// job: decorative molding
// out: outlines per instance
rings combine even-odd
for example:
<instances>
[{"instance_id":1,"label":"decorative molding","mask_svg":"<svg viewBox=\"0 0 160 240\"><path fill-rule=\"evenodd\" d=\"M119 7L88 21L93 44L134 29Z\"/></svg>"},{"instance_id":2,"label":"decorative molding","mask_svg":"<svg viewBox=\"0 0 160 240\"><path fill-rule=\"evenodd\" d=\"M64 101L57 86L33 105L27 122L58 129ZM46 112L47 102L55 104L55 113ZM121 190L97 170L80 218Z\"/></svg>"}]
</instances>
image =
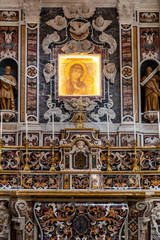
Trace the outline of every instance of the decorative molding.
<instances>
[{"instance_id":1,"label":"decorative molding","mask_svg":"<svg viewBox=\"0 0 160 240\"><path fill-rule=\"evenodd\" d=\"M99 41L104 43L105 42L109 44L110 46L109 50L108 48L108 53L111 54L112 54L116 51L117 47L117 43L115 39L110 35L105 33L102 33L99 37Z\"/></svg>"},{"instance_id":2,"label":"decorative molding","mask_svg":"<svg viewBox=\"0 0 160 240\"><path fill-rule=\"evenodd\" d=\"M50 54L51 53L51 49L47 47L49 47L49 46L52 42L56 43L59 42L60 38L60 37L57 32L58 31L54 31L53 34L47 35L46 38L43 39L42 46L43 50L45 54Z\"/></svg>"},{"instance_id":3,"label":"decorative molding","mask_svg":"<svg viewBox=\"0 0 160 240\"><path fill-rule=\"evenodd\" d=\"M113 107L113 100L111 99L112 97L112 95L109 95L108 103L104 105L106 106L102 108L102 107L99 109L97 114L94 112L93 112L90 114L91 118L98 122L100 122L100 118L104 116L104 115L108 115L109 119L109 122L113 122L110 120L113 119L116 117L115 111L114 113L114 110L110 109Z\"/></svg>"},{"instance_id":4,"label":"decorative molding","mask_svg":"<svg viewBox=\"0 0 160 240\"><path fill-rule=\"evenodd\" d=\"M153 209L152 207L151 213L151 217L152 227L153 235L155 235L160 238L159 224L160 216L160 202L157 202L155 207Z\"/></svg>"},{"instance_id":5,"label":"decorative molding","mask_svg":"<svg viewBox=\"0 0 160 240\"><path fill-rule=\"evenodd\" d=\"M12 11L4 11L1 13L2 17L3 17L7 20L10 20L8 21L12 20L13 17L16 17L16 12Z\"/></svg>"},{"instance_id":6,"label":"decorative molding","mask_svg":"<svg viewBox=\"0 0 160 240\"><path fill-rule=\"evenodd\" d=\"M26 71L25 77L26 79L26 109L27 117L28 121L33 122L31 121L35 122L38 121L39 109L39 82L39 75L38 71L39 65L39 42L38 44L39 38L39 24L37 23L31 23L32 19L30 19L30 20L26 25L26 67L25 65Z\"/></svg>"},{"instance_id":7,"label":"decorative molding","mask_svg":"<svg viewBox=\"0 0 160 240\"><path fill-rule=\"evenodd\" d=\"M14 118L15 120L16 112L15 111L9 110L0 110L0 113L4 114L3 115L3 120L8 123L9 122L13 120ZM1 115L0 117L1 119Z\"/></svg>"},{"instance_id":8,"label":"decorative molding","mask_svg":"<svg viewBox=\"0 0 160 240\"><path fill-rule=\"evenodd\" d=\"M52 100L51 95L48 95L47 106L49 109L50 110L47 110L44 114L44 119L47 120L49 121L47 122L51 122L51 118L54 113L57 117L59 117L61 122L65 121L70 116L69 113L67 113L63 114L61 109L60 108L56 108L55 105L55 103L52 103Z\"/></svg>"},{"instance_id":9,"label":"decorative molding","mask_svg":"<svg viewBox=\"0 0 160 240\"><path fill-rule=\"evenodd\" d=\"M17 213L19 218L21 217L21 215L20 211L23 211L27 209L27 202L23 200L19 200L17 201L16 201L15 205L15 209Z\"/></svg>"},{"instance_id":10,"label":"decorative molding","mask_svg":"<svg viewBox=\"0 0 160 240\"><path fill-rule=\"evenodd\" d=\"M7 134L2 136L2 140L3 144L5 144L7 146L11 144L15 145L15 136L12 134L8 135L10 134Z\"/></svg>"},{"instance_id":11,"label":"decorative molding","mask_svg":"<svg viewBox=\"0 0 160 240\"><path fill-rule=\"evenodd\" d=\"M98 107L98 103L94 100L90 100L89 98L83 98L82 100L85 105L85 107L82 107L83 114L84 113L85 113L90 117L96 121L98 122L102 121L99 119L105 115L105 114L107 115L108 113L109 117L109 118L110 123L112 118L113 120L116 116L115 111L111 109L113 106L112 94L111 96L110 94L109 99L109 100L107 104L105 104L105 107L102 107L98 110L97 114L94 110ZM71 113L75 113L79 112L79 108L77 106L75 109L74 105L78 100L77 98L73 98L70 100L64 100L64 105L65 109Z\"/></svg>"},{"instance_id":12,"label":"decorative molding","mask_svg":"<svg viewBox=\"0 0 160 240\"><path fill-rule=\"evenodd\" d=\"M146 121L147 119L150 123L154 123L158 118L158 114L157 111L148 111L144 112L143 116Z\"/></svg>"},{"instance_id":13,"label":"decorative molding","mask_svg":"<svg viewBox=\"0 0 160 240\"><path fill-rule=\"evenodd\" d=\"M62 110L60 108L56 108L54 103L52 103L51 96L52 95L48 95L47 106L49 109L44 115L44 119L47 120L48 118L49 122L51 122L51 118L53 114L53 113L58 117L59 117L61 122L65 121L67 119L71 116L70 114L77 113L79 112L79 108L77 105L75 108L75 104L80 100L76 98L74 98L67 100L68 99L63 100L64 106L64 107L69 113L62 114ZM90 114L91 118L93 118L94 114L95 113L91 113L98 105L98 103L93 100L91 100L88 98L83 98L82 101L83 102L85 106L82 106L82 111L85 113ZM113 106L113 102L110 98L110 102L111 103L107 104L109 110L108 110L110 115L110 119L114 119L115 118L115 114L113 110L109 109ZM100 110L99 115L95 117L94 121L95 120L98 119L98 121L100 121L99 117L104 115L106 110L102 113L100 113L101 112L101 108ZM105 107L104 109L106 109Z\"/></svg>"},{"instance_id":14,"label":"decorative molding","mask_svg":"<svg viewBox=\"0 0 160 240\"><path fill-rule=\"evenodd\" d=\"M152 202L148 201L144 201L146 202L137 202L136 205L136 209L139 211L144 211L143 216L143 218L146 217L150 216L150 212L152 208Z\"/></svg>"},{"instance_id":15,"label":"decorative molding","mask_svg":"<svg viewBox=\"0 0 160 240\"><path fill-rule=\"evenodd\" d=\"M122 109L121 107L122 115L122 121L125 122L132 122L133 120L134 105L133 102L133 86L133 68L132 49L132 44L133 46L132 37L132 29L131 24L121 24L121 32L120 30L121 36L121 53L120 57L121 63L121 87Z\"/></svg>"},{"instance_id":16,"label":"decorative molding","mask_svg":"<svg viewBox=\"0 0 160 240\"><path fill-rule=\"evenodd\" d=\"M79 112L79 106L78 108L77 104L79 100L80 99L75 98L71 98L73 99L67 100L68 99L64 100L64 106L66 110L72 113L77 112ZM83 98L82 101L83 105L82 103L82 111L85 112L89 113L90 112L94 110L97 105L97 103L93 101L92 101L88 98Z\"/></svg>"},{"instance_id":17,"label":"decorative molding","mask_svg":"<svg viewBox=\"0 0 160 240\"><path fill-rule=\"evenodd\" d=\"M0 58L10 58L18 60L18 27L16 26L8 27L10 26L1 26L0 29L0 39L1 43L0 48Z\"/></svg>"},{"instance_id":18,"label":"decorative molding","mask_svg":"<svg viewBox=\"0 0 160 240\"><path fill-rule=\"evenodd\" d=\"M1 227L0 234L0 238L2 238L6 239L7 236L7 239L10 239L9 235L10 233L10 222L9 224L10 217L8 209L5 207L4 202L0 202L0 224L1 222L0 226L1 224L0 229Z\"/></svg>"},{"instance_id":19,"label":"decorative molding","mask_svg":"<svg viewBox=\"0 0 160 240\"><path fill-rule=\"evenodd\" d=\"M62 238L68 240L72 238L76 240L80 240L81 239L85 240L89 239L91 234L93 239L104 239L108 236L111 236L112 239L120 239L123 226L128 214L128 204L115 204L89 203L51 203L35 203L34 208L34 215L39 226L41 234L46 240L50 233L51 239L56 235L57 239ZM76 186L81 186L82 182L86 184L87 178L85 174L84 178L80 177L75 179L77 183ZM45 230L49 227L47 226L52 226L52 222L55 222L55 227L49 228L51 229L49 233ZM67 208L68 212L65 212Z\"/></svg>"}]
</instances>

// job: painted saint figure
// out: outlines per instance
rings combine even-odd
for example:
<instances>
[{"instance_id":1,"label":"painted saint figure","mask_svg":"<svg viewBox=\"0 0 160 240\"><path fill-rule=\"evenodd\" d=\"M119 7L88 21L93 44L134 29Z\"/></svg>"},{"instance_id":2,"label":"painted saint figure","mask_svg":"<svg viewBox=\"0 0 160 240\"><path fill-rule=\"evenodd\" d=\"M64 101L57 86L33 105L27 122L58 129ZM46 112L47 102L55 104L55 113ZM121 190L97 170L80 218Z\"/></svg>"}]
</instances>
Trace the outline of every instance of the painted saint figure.
<instances>
[{"instance_id":1,"label":"painted saint figure","mask_svg":"<svg viewBox=\"0 0 160 240\"><path fill-rule=\"evenodd\" d=\"M159 86L160 76L156 75L153 75L144 86L145 90L145 103L144 112L149 111L159 111L159 103L160 91ZM146 70L146 76L145 76L142 78L142 82L151 74L153 70L152 69L149 65Z\"/></svg>"},{"instance_id":2,"label":"painted saint figure","mask_svg":"<svg viewBox=\"0 0 160 240\"><path fill-rule=\"evenodd\" d=\"M6 66L5 69L6 74L2 76L1 80L0 81L0 97L1 109L4 110L11 110L15 111L14 94L13 89L15 88L17 91L17 83L15 78L11 75L11 70L12 72L11 66Z\"/></svg>"},{"instance_id":3,"label":"painted saint figure","mask_svg":"<svg viewBox=\"0 0 160 240\"><path fill-rule=\"evenodd\" d=\"M69 80L65 82L62 88L62 91L64 95L86 95L87 93L86 87L85 83L81 81L81 77L82 77L84 71L82 65L77 63L70 67L69 74Z\"/></svg>"}]
</instances>

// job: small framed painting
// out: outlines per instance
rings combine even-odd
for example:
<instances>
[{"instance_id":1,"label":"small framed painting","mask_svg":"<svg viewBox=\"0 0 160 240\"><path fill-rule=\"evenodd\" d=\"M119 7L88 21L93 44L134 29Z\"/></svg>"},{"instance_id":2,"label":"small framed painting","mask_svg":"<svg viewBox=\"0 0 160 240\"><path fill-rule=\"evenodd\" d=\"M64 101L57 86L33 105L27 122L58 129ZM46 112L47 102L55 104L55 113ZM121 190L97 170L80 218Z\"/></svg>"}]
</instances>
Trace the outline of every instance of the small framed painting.
<instances>
[{"instance_id":1,"label":"small framed painting","mask_svg":"<svg viewBox=\"0 0 160 240\"><path fill-rule=\"evenodd\" d=\"M61 96L100 96L101 94L101 55L97 54L65 54L61 55L60 53L58 61L58 95Z\"/></svg>"}]
</instances>

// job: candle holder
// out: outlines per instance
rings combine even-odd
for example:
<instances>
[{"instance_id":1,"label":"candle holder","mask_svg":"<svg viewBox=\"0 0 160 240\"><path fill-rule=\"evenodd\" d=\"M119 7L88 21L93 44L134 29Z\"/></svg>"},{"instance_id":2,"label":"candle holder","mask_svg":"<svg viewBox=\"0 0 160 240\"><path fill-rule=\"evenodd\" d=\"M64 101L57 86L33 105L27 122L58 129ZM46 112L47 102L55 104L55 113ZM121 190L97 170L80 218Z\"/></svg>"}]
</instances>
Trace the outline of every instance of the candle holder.
<instances>
[{"instance_id":1,"label":"candle holder","mask_svg":"<svg viewBox=\"0 0 160 240\"><path fill-rule=\"evenodd\" d=\"M29 139L26 139L26 144L25 142L26 150L26 155L25 162L24 171L29 171L30 169L29 170L28 160L29 162L28 153Z\"/></svg>"},{"instance_id":2,"label":"candle holder","mask_svg":"<svg viewBox=\"0 0 160 240\"><path fill-rule=\"evenodd\" d=\"M2 138L0 138L0 171L3 171L2 164Z\"/></svg>"},{"instance_id":3,"label":"candle holder","mask_svg":"<svg viewBox=\"0 0 160 240\"><path fill-rule=\"evenodd\" d=\"M107 156L107 171L106 169L107 172L112 171L110 164L111 161L110 156L110 143L108 139L108 144L107 151L108 149Z\"/></svg>"},{"instance_id":4,"label":"candle holder","mask_svg":"<svg viewBox=\"0 0 160 240\"><path fill-rule=\"evenodd\" d=\"M52 164L51 163L50 171L54 172L55 170L56 172L54 164L55 160L54 155L54 139L52 142L52 156L51 160Z\"/></svg>"},{"instance_id":5,"label":"candle holder","mask_svg":"<svg viewBox=\"0 0 160 240\"><path fill-rule=\"evenodd\" d=\"M134 141L134 160L133 167L133 171L136 172L140 170L138 164L137 153L136 142L136 138Z\"/></svg>"},{"instance_id":6,"label":"candle holder","mask_svg":"<svg viewBox=\"0 0 160 240\"><path fill-rule=\"evenodd\" d=\"M158 146L159 152L158 164L159 164L158 170L160 173L160 139L159 137L159 142Z\"/></svg>"}]
</instances>

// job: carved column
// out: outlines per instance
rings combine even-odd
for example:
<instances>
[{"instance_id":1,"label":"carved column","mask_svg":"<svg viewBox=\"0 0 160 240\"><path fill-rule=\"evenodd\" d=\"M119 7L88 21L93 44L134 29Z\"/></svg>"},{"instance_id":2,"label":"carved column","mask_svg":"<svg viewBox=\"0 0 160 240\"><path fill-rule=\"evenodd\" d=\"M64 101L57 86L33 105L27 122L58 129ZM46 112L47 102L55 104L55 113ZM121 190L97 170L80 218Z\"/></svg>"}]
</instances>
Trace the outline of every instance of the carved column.
<instances>
[{"instance_id":1,"label":"carved column","mask_svg":"<svg viewBox=\"0 0 160 240\"><path fill-rule=\"evenodd\" d=\"M26 30L26 49L25 53L26 55L25 76L25 82L26 92L25 90L26 98L26 109L27 117L28 121L32 121L36 122L38 121L39 111L39 102L38 104L39 88L38 84L39 80L39 44L38 46L39 38L39 24L40 4L40 0L29 0L24 1L23 6L25 16Z\"/></svg>"},{"instance_id":2,"label":"carved column","mask_svg":"<svg viewBox=\"0 0 160 240\"><path fill-rule=\"evenodd\" d=\"M121 108L122 112L121 117L122 115L122 122L133 122L134 120L134 92L133 71L133 56L132 52L133 48L133 26L134 6L134 2L131 0L119 0L118 7L119 17L120 39L120 61L121 67L120 65L121 83L121 102L122 106Z\"/></svg>"}]
</instances>

